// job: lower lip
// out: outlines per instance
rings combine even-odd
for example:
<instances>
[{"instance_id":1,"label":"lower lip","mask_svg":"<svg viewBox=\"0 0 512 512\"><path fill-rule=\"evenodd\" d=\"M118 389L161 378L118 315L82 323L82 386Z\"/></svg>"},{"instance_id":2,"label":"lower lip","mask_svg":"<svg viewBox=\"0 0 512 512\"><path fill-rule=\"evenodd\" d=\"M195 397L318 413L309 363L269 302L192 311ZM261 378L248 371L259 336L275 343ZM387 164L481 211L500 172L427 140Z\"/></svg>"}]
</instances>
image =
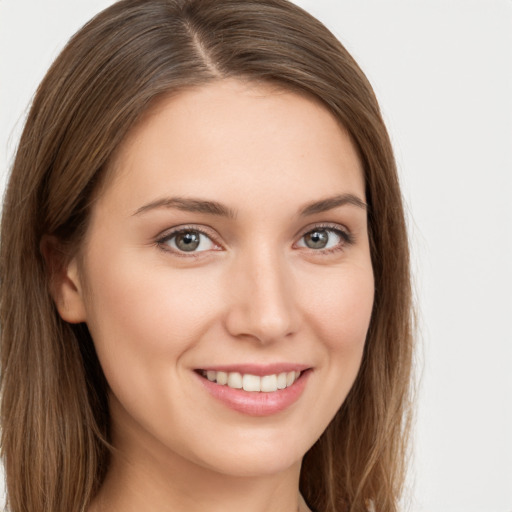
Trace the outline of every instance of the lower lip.
<instances>
[{"instance_id":1,"label":"lower lip","mask_svg":"<svg viewBox=\"0 0 512 512\"><path fill-rule=\"evenodd\" d=\"M278 413L288 408L298 400L304 390L311 371L306 369L292 385L284 389L273 392L249 392L242 389L233 389L226 385L220 385L210 381L202 376L197 375L203 385L210 394L230 408L241 413L252 416L267 416Z\"/></svg>"}]
</instances>

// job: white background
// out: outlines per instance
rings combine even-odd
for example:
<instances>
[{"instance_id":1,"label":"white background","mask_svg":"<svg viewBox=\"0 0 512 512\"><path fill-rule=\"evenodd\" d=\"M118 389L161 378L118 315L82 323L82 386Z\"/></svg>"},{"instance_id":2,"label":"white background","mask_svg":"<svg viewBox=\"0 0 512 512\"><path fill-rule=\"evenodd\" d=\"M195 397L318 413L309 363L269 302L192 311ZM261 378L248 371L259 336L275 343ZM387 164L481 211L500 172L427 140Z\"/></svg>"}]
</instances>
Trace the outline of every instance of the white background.
<instances>
[{"instance_id":1,"label":"white background","mask_svg":"<svg viewBox=\"0 0 512 512\"><path fill-rule=\"evenodd\" d=\"M343 42L363 68L375 88L394 143L408 210L420 323L418 362L419 387L414 445L416 453L411 473L410 512L512 512L512 160L512 0L299 0L299 4L321 19ZM113 2L106 0L0 0L0 185L6 175L31 96L50 63L71 34L96 12Z\"/></svg>"}]
</instances>

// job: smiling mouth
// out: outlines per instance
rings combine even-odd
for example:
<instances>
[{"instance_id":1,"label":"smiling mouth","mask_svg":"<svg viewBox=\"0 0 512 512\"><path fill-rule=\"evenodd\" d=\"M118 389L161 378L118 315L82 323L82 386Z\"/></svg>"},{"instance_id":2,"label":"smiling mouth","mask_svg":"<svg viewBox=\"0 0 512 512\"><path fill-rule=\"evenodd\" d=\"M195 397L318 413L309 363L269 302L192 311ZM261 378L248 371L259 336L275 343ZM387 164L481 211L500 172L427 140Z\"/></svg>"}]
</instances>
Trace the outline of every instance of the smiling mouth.
<instances>
[{"instance_id":1,"label":"smiling mouth","mask_svg":"<svg viewBox=\"0 0 512 512\"><path fill-rule=\"evenodd\" d=\"M285 389L293 385L299 379L303 372L301 371L292 371L260 376L249 374L244 374L237 372L230 372L210 370L198 370L197 372L206 379L221 386L226 386L233 389L243 389L244 391L270 393Z\"/></svg>"}]
</instances>

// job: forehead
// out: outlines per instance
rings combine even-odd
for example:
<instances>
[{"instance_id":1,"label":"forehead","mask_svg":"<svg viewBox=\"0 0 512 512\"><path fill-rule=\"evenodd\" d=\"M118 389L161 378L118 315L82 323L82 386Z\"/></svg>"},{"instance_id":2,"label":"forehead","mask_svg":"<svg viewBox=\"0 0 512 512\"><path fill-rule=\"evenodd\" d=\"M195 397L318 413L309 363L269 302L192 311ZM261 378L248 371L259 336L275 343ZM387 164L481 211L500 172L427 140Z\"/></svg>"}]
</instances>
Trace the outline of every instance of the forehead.
<instances>
[{"instance_id":1,"label":"forehead","mask_svg":"<svg viewBox=\"0 0 512 512\"><path fill-rule=\"evenodd\" d=\"M156 193L155 180L164 193L176 192L215 195L228 189L234 194L243 196L248 190L267 189L269 196L278 189L300 196L303 192L325 194L331 189L347 188L364 196L364 183L362 167L356 150L348 134L338 121L318 100L270 85L234 80L222 80L165 97L154 103L120 146L112 163L111 171L114 179L107 188L130 189L130 194L142 196Z\"/></svg>"}]
</instances>

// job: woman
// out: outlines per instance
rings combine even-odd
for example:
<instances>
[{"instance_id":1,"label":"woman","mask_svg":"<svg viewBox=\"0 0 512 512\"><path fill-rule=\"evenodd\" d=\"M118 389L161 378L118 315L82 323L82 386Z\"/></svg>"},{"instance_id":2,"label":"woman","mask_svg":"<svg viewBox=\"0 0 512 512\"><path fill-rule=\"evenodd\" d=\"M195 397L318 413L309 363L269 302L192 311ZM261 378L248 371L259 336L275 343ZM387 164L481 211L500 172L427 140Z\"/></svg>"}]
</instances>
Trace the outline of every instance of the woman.
<instances>
[{"instance_id":1,"label":"woman","mask_svg":"<svg viewBox=\"0 0 512 512\"><path fill-rule=\"evenodd\" d=\"M56 60L37 92L21 140L7 190L2 223L1 269L2 375L2 443L10 511L190 510L326 511L396 511L404 474L411 358L410 292L407 241L401 201L391 146L369 83L345 49L318 21L286 1L124 0L105 10L78 32Z\"/></svg>"}]
</instances>

